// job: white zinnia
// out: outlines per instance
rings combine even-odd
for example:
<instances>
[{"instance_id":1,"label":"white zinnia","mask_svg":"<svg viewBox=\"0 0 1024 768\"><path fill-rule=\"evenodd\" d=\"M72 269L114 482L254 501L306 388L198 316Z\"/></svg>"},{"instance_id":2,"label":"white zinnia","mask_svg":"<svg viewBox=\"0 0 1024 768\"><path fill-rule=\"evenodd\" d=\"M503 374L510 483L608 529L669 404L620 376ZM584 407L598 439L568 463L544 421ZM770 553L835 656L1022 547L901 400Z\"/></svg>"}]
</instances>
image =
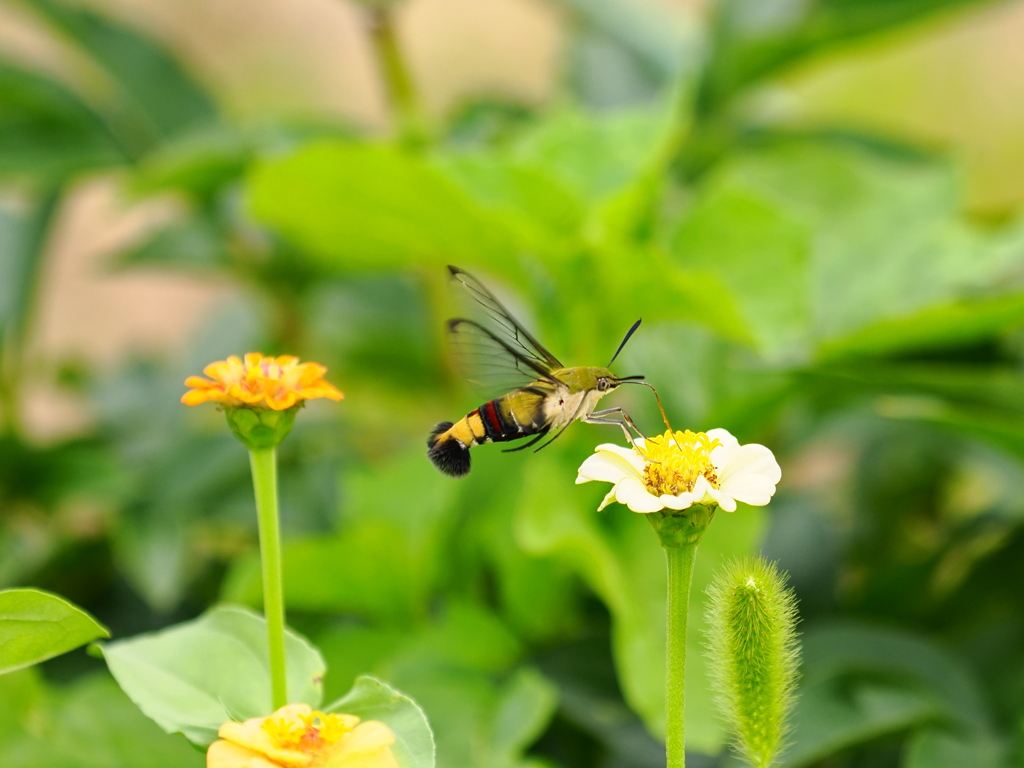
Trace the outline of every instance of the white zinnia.
<instances>
[{"instance_id":1,"label":"white zinnia","mask_svg":"<svg viewBox=\"0 0 1024 768\"><path fill-rule=\"evenodd\" d=\"M712 429L706 433L672 432L649 440L639 439L634 441L636 449L610 444L600 444L578 469L577 484L592 481L611 482L613 486L600 505L599 511L615 500L638 513L653 513L665 508L683 510L695 504L717 506L727 512L736 511L738 501L757 507L768 504L781 478L781 470L772 453L767 447L757 444L741 445L726 429Z\"/></svg>"}]
</instances>

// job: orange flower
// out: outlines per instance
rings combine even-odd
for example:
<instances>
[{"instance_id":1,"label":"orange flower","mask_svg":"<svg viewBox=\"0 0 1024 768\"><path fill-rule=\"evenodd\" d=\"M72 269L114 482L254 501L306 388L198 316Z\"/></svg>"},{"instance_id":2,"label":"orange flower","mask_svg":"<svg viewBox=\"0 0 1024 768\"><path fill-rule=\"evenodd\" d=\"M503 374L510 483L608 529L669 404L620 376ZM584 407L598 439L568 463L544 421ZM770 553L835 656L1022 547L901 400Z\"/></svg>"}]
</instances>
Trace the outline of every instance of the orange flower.
<instances>
[{"instance_id":1,"label":"orange flower","mask_svg":"<svg viewBox=\"0 0 1024 768\"><path fill-rule=\"evenodd\" d=\"M249 719L242 723L230 721L221 726L218 735L222 738L210 745L207 754L207 768L399 768L391 749L396 737L385 724L375 721L360 722L360 717L344 714L327 714L312 710L307 704L292 704L281 708L268 717Z\"/></svg>"},{"instance_id":2,"label":"orange flower","mask_svg":"<svg viewBox=\"0 0 1024 768\"><path fill-rule=\"evenodd\" d=\"M243 361L235 356L207 365L204 372L212 381L199 376L191 376L184 382L191 390L181 397L181 402L191 406L210 401L233 407L247 406L278 411L286 410L306 400L325 397L336 401L342 399L343 394L322 378L327 369L319 364L310 362L300 364L296 356L265 357L259 353L247 353Z\"/></svg>"}]
</instances>

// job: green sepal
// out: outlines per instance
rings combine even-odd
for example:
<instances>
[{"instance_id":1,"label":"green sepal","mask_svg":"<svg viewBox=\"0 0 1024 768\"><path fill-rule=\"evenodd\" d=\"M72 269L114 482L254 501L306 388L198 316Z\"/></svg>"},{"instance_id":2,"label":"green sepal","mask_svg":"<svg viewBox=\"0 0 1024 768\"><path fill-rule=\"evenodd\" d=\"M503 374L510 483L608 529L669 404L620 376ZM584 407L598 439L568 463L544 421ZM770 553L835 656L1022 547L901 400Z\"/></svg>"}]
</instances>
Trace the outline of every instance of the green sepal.
<instances>
[{"instance_id":1,"label":"green sepal","mask_svg":"<svg viewBox=\"0 0 1024 768\"><path fill-rule=\"evenodd\" d=\"M714 516L716 506L707 507L702 505L694 505L684 510L674 510L668 509L645 515L659 537L663 548L676 548L699 542Z\"/></svg>"},{"instance_id":2,"label":"green sepal","mask_svg":"<svg viewBox=\"0 0 1024 768\"><path fill-rule=\"evenodd\" d=\"M256 408L245 406L229 406L224 409L228 424L235 436L250 450L261 450L274 448L284 440L293 428L296 414L303 405L297 404L291 408L279 411L267 408Z\"/></svg>"}]
</instances>

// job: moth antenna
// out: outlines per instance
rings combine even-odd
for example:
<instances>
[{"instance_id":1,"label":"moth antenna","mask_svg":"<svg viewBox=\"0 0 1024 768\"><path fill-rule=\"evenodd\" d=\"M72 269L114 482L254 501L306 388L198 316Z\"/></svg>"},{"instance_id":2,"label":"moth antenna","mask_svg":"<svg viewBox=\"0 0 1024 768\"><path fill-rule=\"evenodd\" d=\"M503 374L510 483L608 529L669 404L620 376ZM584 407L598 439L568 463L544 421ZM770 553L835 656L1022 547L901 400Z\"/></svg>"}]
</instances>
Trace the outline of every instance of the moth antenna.
<instances>
[{"instance_id":1,"label":"moth antenna","mask_svg":"<svg viewBox=\"0 0 1024 768\"><path fill-rule=\"evenodd\" d=\"M606 367L610 368L627 342L640 325L643 318L639 318L633 325L626 334L612 358Z\"/></svg>"}]
</instances>

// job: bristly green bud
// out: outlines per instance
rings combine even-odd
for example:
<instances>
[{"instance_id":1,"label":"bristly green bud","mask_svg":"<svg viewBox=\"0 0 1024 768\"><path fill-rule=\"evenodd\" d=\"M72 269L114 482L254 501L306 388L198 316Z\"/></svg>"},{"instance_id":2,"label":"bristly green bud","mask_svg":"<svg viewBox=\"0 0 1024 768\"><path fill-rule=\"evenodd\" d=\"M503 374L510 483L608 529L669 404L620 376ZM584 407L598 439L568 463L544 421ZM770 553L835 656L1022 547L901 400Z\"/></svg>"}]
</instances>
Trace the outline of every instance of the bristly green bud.
<instances>
[{"instance_id":1,"label":"bristly green bud","mask_svg":"<svg viewBox=\"0 0 1024 768\"><path fill-rule=\"evenodd\" d=\"M799 660L799 647L794 626L798 618L794 592L786 586L786 577L770 561L751 557L727 564L716 576L708 591L708 650L711 672L720 711L732 735L735 747L748 763L756 768L766 768L776 761L784 747L788 729L787 718L792 707Z\"/></svg>"},{"instance_id":2,"label":"bristly green bud","mask_svg":"<svg viewBox=\"0 0 1024 768\"><path fill-rule=\"evenodd\" d=\"M228 406L224 407L228 424L235 436L250 450L258 450L274 448L289 434L293 427L297 411L303 406L300 404L284 410L274 410L269 408L241 406Z\"/></svg>"}]
</instances>

